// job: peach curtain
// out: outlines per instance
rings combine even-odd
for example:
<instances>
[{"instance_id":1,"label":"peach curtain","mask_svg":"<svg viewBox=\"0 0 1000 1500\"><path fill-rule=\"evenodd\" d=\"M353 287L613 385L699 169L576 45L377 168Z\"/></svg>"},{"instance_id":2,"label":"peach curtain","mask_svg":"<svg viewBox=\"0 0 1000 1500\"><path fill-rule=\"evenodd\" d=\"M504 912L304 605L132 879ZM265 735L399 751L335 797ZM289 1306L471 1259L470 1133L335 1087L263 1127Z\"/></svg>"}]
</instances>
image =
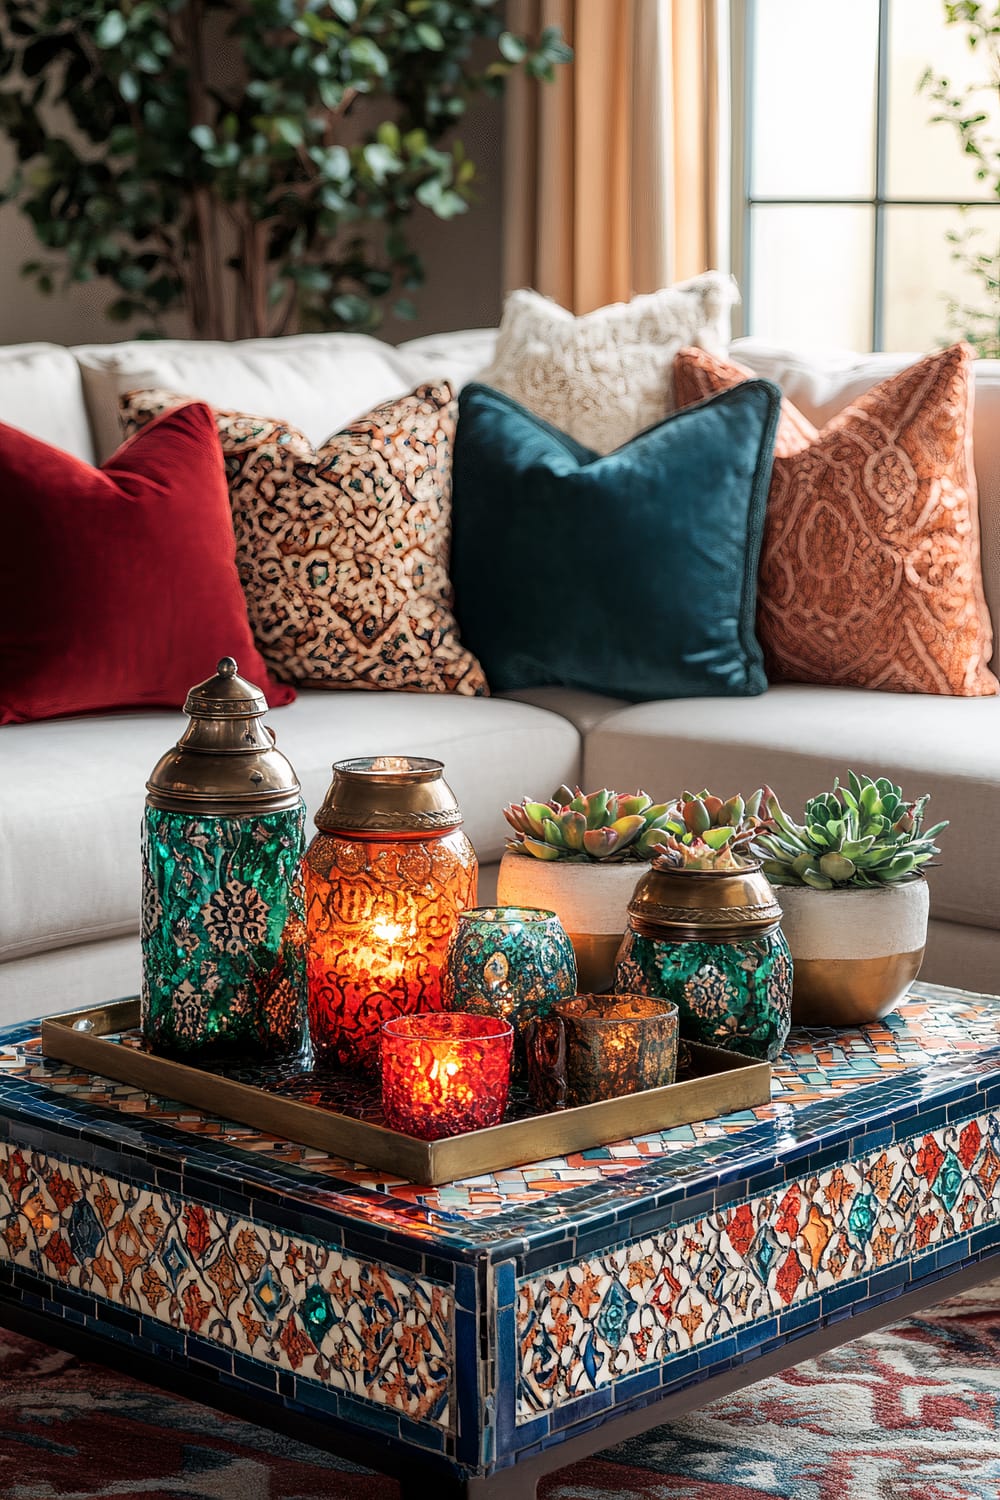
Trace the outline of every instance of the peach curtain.
<instances>
[{"instance_id":1,"label":"peach curtain","mask_svg":"<svg viewBox=\"0 0 1000 1500\"><path fill-rule=\"evenodd\" d=\"M539 85L515 75L507 95L504 189L504 288L530 286L578 313L689 277L718 263L718 165L719 128L717 0L508 0L506 16L511 30L536 35L545 25L559 25L574 50L574 63L557 69L556 83Z\"/></svg>"}]
</instances>

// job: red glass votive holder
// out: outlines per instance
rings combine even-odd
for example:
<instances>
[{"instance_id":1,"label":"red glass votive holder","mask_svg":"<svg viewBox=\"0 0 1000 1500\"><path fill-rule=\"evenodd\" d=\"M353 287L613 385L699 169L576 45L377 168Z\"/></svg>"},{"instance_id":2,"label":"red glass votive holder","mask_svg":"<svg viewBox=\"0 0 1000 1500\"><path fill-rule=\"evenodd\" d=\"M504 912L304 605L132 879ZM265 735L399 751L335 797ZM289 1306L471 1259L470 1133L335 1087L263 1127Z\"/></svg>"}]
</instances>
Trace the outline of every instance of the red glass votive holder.
<instances>
[{"instance_id":1,"label":"red glass votive holder","mask_svg":"<svg viewBox=\"0 0 1000 1500\"><path fill-rule=\"evenodd\" d=\"M501 1123L507 1104L514 1037L512 1024L498 1017L463 1013L429 1012L395 1017L384 1022L381 1031L382 1089L383 1111L388 1128L425 1140L436 1140Z\"/></svg>"}]
</instances>

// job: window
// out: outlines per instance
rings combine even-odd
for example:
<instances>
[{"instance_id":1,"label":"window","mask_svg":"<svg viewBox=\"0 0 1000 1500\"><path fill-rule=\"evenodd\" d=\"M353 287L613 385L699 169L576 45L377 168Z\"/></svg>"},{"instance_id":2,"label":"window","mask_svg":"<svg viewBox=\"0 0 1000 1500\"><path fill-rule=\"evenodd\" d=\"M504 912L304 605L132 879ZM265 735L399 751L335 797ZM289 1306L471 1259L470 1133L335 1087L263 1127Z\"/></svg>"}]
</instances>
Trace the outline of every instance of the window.
<instances>
[{"instance_id":1,"label":"window","mask_svg":"<svg viewBox=\"0 0 1000 1500\"><path fill-rule=\"evenodd\" d=\"M990 78L990 57L969 48L964 24L946 25L943 0L733 0L735 156L734 266L744 292L743 330L779 343L920 351L968 334L975 321L960 313L958 304L1000 319L985 277L970 273L961 248L996 259L1000 245L1000 204L988 180L980 182L952 124L931 122L938 108L920 82L929 67L959 91ZM996 112L996 86L981 95L983 111Z\"/></svg>"}]
</instances>

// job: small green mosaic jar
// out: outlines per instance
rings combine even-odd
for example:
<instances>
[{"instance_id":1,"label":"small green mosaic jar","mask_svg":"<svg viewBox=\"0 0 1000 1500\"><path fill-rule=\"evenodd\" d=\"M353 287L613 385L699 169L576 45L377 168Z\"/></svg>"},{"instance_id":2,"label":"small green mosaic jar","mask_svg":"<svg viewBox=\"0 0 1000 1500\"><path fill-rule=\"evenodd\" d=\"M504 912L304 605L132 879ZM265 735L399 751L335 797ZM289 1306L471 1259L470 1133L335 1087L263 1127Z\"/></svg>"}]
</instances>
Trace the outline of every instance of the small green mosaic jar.
<instances>
[{"instance_id":1,"label":"small green mosaic jar","mask_svg":"<svg viewBox=\"0 0 1000 1500\"><path fill-rule=\"evenodd\" d=\"M459 914L450 944L443 990L446 1009L496 1016L511 1023L515 1031L513 1075L518 1081L527 1081L525 1031L530 1021L546 1016L556 1002L576 994L577 974L573 945L554 912L545 909L510 906L467 909Z\"/></svg>"},{"instance_id":2,"label":"small green mosaic jar","mask_svg":"<svg viewBox=\"0 0 1000 1500\"><path fill-rule=\"evenodd\" d=\"M296 1054L307 1042L304 898L300 875L305 813L297 777L261 718L268 708L262 692L236 674L236 662L224 657L215 676L191 690L184 707L191 721L178 744L164 755L150 776L142 836L143 892L141 927L143 970L141 1009L143 1038L156 1050L195 1060L225 1057L258 1058Z\"/></svg>"},{"instance_id":3,"label":"small green mosaic jar","mask_svg":"<svg viewBox=\"0 0 1000 1500\"><path fill-rule=\"evenodd\" d=\"M772 1060L780 1054L791 1024L792 961L779 925L782 912L758 863L737 871L674 870L658 860L638 885L629 909L629 927L617 956L615 991L658 996L672 1001L678 1006L681 1034L684 1038Z\"/></svg>"}]
</instances>

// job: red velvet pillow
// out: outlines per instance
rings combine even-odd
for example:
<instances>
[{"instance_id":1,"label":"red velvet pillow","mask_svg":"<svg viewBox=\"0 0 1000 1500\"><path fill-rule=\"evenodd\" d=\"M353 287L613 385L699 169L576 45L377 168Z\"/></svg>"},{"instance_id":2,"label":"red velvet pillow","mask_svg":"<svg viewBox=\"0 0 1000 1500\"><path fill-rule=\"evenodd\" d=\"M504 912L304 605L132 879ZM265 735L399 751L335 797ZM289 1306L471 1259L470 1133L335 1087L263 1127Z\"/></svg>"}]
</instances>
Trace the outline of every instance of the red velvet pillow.
<instances>
[{"instance_id":1,"label":"red velvet pillow","mask_svg":"<svg viewBox=\"0 0 1000 1500\"><path fill-rule=\"evenodd\" d=\"M170 412L128 441L100 469L0 422L0 723L24 722L70 714L139 707L180 707L190 686L212 674L220 656L236 657L241 674L262 687L272 707L292 701L295 690L273 682L254 644L235 562L235 541L220 442L210 407L196 402Z\"/></svg>"}]
</instances>

